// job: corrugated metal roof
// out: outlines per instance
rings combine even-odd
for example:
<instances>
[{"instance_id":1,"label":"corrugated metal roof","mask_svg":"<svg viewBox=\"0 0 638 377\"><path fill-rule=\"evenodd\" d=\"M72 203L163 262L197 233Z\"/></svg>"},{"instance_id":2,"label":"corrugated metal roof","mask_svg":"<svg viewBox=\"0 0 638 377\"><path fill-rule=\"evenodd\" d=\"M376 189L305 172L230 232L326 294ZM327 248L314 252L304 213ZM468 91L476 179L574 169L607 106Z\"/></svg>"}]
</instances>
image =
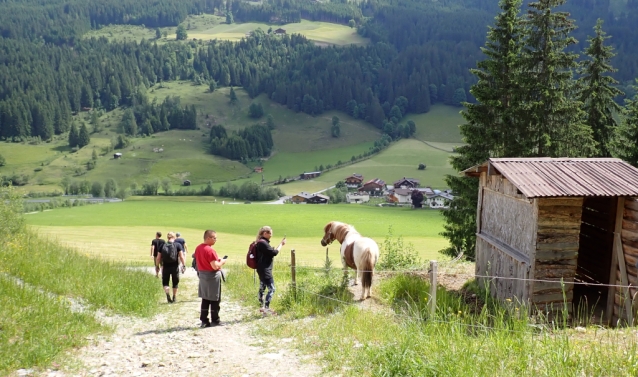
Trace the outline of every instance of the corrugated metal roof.
<instances>
[{"instance_id":1,"label":"corrugated metal roof","mask_svg":"<svg viewBox=\"0 0 638 377\"><path fill-rule=\"evenodd\" d=\"M638 169L619 159L611 158L494 158L486 161L489 175L492 168L496 169L522 192L527 198L544 197L585 196L638 196Z\"/></svg>"}]
</instances>

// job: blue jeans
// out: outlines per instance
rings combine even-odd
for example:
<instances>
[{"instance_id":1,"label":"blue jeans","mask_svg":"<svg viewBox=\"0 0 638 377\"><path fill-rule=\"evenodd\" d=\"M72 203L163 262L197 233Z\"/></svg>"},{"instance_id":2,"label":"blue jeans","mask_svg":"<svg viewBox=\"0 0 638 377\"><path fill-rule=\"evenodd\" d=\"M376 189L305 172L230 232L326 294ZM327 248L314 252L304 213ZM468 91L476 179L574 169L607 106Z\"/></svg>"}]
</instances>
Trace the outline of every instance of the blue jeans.
<instances>
[{"instance_id":1,"label":"blue jeans","mask_svg":"<svg viewBox=\"0 0 638 377\"><path fill-rule=\"evenodd\" d=\"M272 297L275 291L275 286L273 278L265 279L260 279L259 296L258 296L260 304L264 304L264 300L263 298L266 288L268 288L268 291L266 295L265 302L265 307L268 308L272 299Z\"/></svg>"}]
</instances>

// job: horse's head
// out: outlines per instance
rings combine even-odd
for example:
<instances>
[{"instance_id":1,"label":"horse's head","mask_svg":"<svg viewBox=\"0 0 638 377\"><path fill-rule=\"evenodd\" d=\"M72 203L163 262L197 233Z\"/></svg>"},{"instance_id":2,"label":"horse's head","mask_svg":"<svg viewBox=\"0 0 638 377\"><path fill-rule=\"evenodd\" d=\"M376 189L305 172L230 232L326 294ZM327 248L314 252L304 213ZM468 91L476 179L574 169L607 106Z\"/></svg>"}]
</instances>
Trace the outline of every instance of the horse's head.
<instances>
[{"instance_id":1,"label":"horse's head","mask_svg":"<svg viewBox=\"0 0 638 377\"><path fill-rule=\"evenodd\" d=\"M332 243L335 239L342 243L349 229L348 225L340 222L334 221L330 221L324 228L324 236L321 241L321 246L326 246Z\"/></svg>"}]
</instances>

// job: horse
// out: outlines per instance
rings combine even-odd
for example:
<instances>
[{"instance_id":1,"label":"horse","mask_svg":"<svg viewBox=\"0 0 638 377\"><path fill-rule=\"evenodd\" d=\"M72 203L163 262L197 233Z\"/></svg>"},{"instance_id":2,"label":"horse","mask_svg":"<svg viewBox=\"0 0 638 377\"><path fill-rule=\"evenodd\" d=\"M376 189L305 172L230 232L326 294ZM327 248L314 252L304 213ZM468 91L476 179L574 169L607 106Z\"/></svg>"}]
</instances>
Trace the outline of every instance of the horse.
<instances>
[{"instance_id":1,"label":"horse","mask_svg":"<svg viewBox=\"0 0 638 377\"><path fill-rule=\"evenodd\" d=\"M354 227L348 224L336 221L330 221L324 228L324 236L321 241L321 245L325 247L330 244L336 239L340 242L341 246L340 250L341 258L345 274L347 274L347 266L358 271L355 278L354 285L357 285L357 279L361 279L362 289L361 300L371 297L371 290L373 271L379 257L379 248L376 242L370 238L361 236Z\"/></svg>"}]
</instances>

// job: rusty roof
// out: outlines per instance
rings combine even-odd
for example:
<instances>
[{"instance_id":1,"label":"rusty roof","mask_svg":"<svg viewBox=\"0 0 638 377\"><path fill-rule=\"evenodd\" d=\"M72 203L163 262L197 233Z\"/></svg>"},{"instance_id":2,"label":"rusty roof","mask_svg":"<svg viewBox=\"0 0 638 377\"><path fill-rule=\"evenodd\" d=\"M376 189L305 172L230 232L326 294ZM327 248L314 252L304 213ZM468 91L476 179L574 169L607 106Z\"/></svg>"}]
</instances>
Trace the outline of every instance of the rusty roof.
<instances>
[{"instance_id":1,"label":"rusty roof","mask_svg":"<svg viewBox=\"0 0 638 377\"><path fill-rule=\"evenodd\" d=\"M482 164L463 171L467 175L473 175L486 170L488 174L500 173L519 189L527 198L544 197L584 196L638 196L638 169L620 159L612 158L492 158Z\"/></svg>"}]
</instances>

